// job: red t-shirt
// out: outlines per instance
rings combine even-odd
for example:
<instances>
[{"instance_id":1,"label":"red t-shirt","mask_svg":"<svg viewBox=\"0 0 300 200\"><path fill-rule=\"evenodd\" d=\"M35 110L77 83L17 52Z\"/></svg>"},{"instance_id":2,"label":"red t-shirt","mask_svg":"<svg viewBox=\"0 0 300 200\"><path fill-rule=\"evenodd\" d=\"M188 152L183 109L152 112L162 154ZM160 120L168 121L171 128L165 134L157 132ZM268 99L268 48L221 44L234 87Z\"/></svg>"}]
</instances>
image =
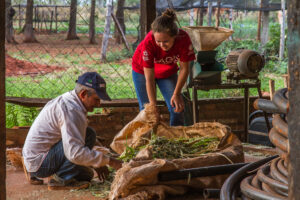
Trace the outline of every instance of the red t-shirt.
<instances>
[{"instance_id":1,"label":"red t-shirt","mask_svg":"<svg viewBox=\"0 0 300 200\"><path fill-rule=\"evenodd\" d=\"M139 73L144 74L143 68L154 68L155 78L167 78L172 75L178 71L178 67L177 62L186 62L194 60L195 56L190 38L186 32L180 29L179 28L179 33L176 37L173 45L170 50L166 51L162 50L156 43L153 35L151 31L147 34L145 38L138 46L133 56L132 61L132 68L135 72Z\"/></svg>"}]
</instances>

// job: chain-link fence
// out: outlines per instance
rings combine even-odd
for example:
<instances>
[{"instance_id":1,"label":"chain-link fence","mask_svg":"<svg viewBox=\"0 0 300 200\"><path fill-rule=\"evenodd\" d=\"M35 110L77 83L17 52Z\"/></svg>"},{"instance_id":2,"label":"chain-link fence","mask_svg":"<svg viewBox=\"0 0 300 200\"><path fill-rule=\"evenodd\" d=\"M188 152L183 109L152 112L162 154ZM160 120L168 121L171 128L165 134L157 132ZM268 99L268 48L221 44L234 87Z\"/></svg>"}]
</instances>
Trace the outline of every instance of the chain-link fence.
<instances>
[{"instance_id":1,"label":"chain-link fence","mask_svg":"<svg viewBox=\"0 0 300 200\"><path fill-rule=\"evenodd\" d=\"M101 59L102 49L102 41L104 37L107 7L103 7L93 0L89 1L77 1L72 5L73 0L69 2L49 1L48 3L29 0L25 2L13 0L7 10L12 7L14 11L8 11L11 15L13 30L13 40L6 44L6 77L6 96L27 97L52 98L73 89L77 76L86 71L98 71L106 80L110 96L115 99L136 97L131 76L131 56L138 43L140 12L138 7L139 1L113 1L113 12L125 33L125 38L129 45L129 49L125 46L113 20L111 20L110 31L105 59ZM257 30L257 20L258 12L250 12L246 10L235 10L232 1L221 1L223 6L220 17L220 26L233 28L236 33L232 36L237 40L249 38L255 39ZM200 5L201 1L180 1L189 3L180 5L173 1L177 12L180 27L199 24L201 10L203 18L202 25L214 25L215 15L209 23L207 16L207 0ZM93 5L95 8L94 21L95 27L91 29L91 13ZM28 22L28 2L32 2L31 12L32 20ZM71 23L72 13L75 13L75 24L72 29ZM274 11L271 16L277 21L277 16ZM259 1L250 1L255 3L256 7L259 6ZM92 35L91 30L95 30L94 39ZM212 1L215 9L217 1ZM172 6L164 2L166 8ZM160 10L166 9L158 6ZM30 27L25 25L31 23ZM199 7L203 7L202 11Z\"/></svg>"}]
</instances>

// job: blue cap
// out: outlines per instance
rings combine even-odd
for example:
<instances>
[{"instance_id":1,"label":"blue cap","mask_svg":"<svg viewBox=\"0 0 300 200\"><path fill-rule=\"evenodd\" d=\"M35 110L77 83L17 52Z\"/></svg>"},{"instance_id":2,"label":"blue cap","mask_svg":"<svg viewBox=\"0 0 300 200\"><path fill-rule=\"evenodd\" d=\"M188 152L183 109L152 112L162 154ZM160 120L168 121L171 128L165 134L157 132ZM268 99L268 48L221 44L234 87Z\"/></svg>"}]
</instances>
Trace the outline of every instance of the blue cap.
<instances>
[{"instance_id":1,"label":"blue cap","mask_svg":"<svg viewBox=\"0 0 300 200\"><path fill-rule=\"evenodd\" d=\"M95 89L96 92L99 98L103 100L110 101L111 101L111 99L108 95L106 91L106 83L104 79L96 72L86 72L78 77L78 80L76 80L76 83L78 83L87 87Z\"/></svg>"}]
</instances>

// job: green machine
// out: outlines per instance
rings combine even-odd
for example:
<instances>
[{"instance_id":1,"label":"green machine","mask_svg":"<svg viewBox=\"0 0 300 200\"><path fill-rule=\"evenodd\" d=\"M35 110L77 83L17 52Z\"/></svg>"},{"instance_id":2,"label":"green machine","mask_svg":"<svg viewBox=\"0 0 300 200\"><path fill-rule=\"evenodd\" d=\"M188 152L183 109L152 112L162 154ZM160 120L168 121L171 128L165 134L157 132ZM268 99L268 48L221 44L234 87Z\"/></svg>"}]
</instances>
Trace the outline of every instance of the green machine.
<instances>
[{"instance_id":1,"label":"green machine","mask_svg":"<svg viewBox=\"0 0 300 200\"><path fill-rule=\"evenodd\" d=\"M221 72L225 67L215 59L218 51L213 50L222 43L226 39L233 34L233 30L225 28L219 27L195 26L190 26L188 27L184 27L191 39L194 47L197 51L196 60L190 63L190 73L187 82L187 87L192 87L193 85L206 84L221 84Z\"/></svg>"}]
</instances>

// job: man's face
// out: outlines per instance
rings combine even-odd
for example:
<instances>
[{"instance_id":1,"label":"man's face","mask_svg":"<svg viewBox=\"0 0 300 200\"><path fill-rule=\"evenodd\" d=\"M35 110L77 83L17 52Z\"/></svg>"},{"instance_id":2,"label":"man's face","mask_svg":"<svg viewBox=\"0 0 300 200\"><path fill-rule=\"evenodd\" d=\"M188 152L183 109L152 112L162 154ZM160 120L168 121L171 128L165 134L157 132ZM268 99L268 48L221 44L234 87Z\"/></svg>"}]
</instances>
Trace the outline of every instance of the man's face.
<instances>
[{"instance_id":1,"label":"man's face","mask_svg":"<svg viewBox=\"0 0 300 200\"><path fill-rule=\"evenodd\" d=\"M90 96L88 96L88 92L85 90L84 90L80 92L80 97L82 98L80 98L85 107L88 112L92 112L93 111L95 107L99 107L100 105L101 100L100 99L97 95L98 94L94 93Z\"/></svg>"}]
</instances>

